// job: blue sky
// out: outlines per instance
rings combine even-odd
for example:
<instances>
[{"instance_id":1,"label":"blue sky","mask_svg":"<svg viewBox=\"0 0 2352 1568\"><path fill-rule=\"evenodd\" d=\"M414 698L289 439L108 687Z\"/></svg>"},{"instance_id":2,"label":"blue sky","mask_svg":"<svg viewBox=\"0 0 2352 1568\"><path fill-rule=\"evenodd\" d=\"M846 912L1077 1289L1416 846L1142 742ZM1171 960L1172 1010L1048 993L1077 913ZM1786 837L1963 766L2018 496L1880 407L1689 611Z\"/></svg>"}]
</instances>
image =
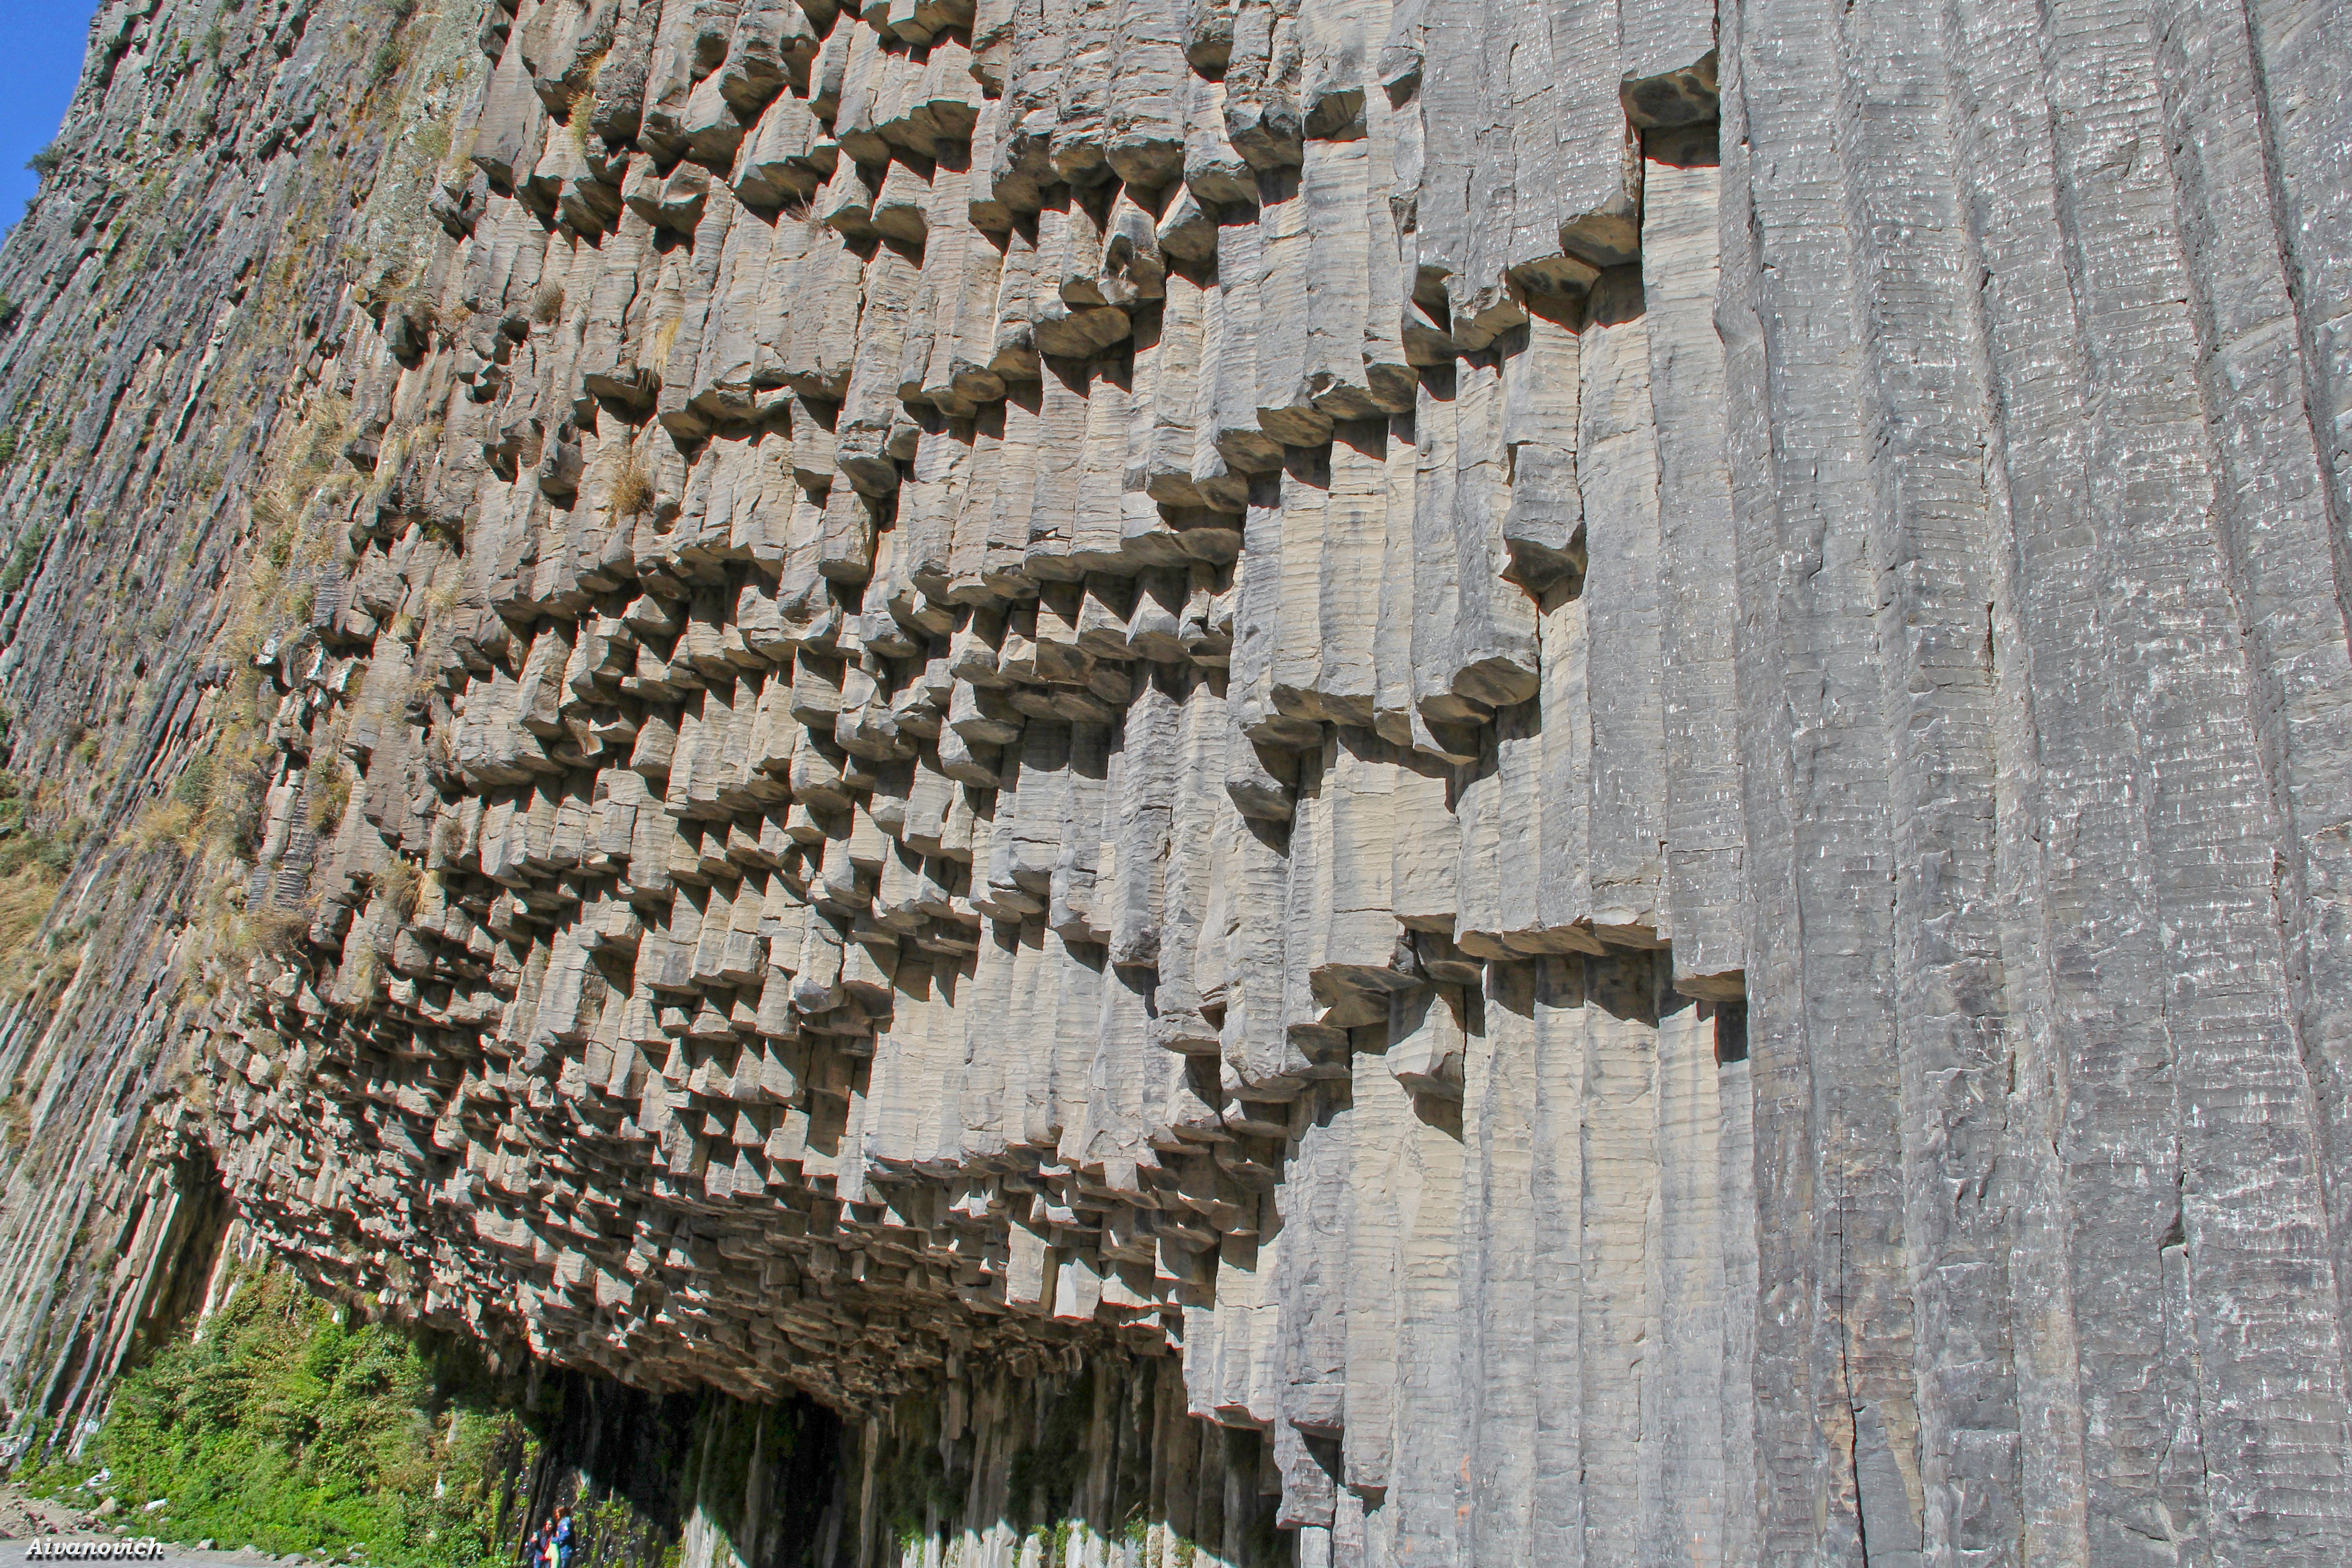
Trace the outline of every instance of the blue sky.
<instances>
[{"instance_id":1,"label":"blue sky","mask_svg":"<svg viewBox=\"0 0 2352 1568\"><path fill-rule=\"evenodd\" d=\"M13 225L38 183L24 166L26 160L55 137L79 77L93 6L90 0L0 0L0 37L6 39L5 56L0 56L0 230Z\"/></svg>"}]
</instances>

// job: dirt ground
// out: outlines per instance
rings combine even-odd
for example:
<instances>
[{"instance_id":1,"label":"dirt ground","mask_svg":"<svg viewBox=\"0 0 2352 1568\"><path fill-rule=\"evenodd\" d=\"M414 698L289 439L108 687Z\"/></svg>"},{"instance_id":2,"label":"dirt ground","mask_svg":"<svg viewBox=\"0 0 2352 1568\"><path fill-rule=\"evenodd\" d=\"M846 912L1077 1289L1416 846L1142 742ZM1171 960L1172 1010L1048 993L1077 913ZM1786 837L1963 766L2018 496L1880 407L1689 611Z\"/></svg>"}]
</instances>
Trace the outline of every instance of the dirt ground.
<instances>
[{"instance_id":1,"label":"dirt ground","mask_svg":"<svg viewBox=\"0 0 2352 1568\"><path fill-rule=\"evenodd\" d=\"M26 1547L35 1540L92 1541L137 1537L140 1532L135 1522L126 1520L98 1520L89 1512L52 1500L31 1497L15 1484L0 1484L0 1568L16 1568L27 1563ZM161 1563L218 1565L224 1568L292 1568L302 1562L300 1558L276 1558L267 1553L215 1550L206 1551L165 1542Z\"/></svg>"},{"instance_id":2,"label":"dirt ground","mask_svg":"<svg viewBox=\"0 0 2352 1568\"><path fill-rule=\"evenodd\" d=\"M30 1497L14 1484L0 1485L0 1540L14 1541L39 1536L84 1534L92 1528L86 1514L58 1502Z\"/></svg>"}]
</instances>

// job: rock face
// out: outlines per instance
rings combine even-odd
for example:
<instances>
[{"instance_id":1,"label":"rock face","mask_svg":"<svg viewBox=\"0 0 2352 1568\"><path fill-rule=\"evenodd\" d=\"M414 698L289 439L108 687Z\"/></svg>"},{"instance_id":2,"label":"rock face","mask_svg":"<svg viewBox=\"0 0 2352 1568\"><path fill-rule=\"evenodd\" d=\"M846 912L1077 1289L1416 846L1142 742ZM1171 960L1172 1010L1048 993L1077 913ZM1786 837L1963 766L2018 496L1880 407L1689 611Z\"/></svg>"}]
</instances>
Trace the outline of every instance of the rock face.
<instances>
[{"instance_id":1,"label":"rock face","mask_svg":"<svg viewBox=\"0 0 2352 1568\"><path fill-rule=\"evenodd\" d=\"M88 826L0 1044L16 1091L1 1332L20 1438L97 1414L110 1372L205 1269L223 1212L330 1289L646 1390L816 1396L846 1416L853 1510L800 1545L828 1562L1455 1563L2340 1563L2352 1556L2351 930L2352 62L2337 7L1687 5L800 0L126 2L102 12L58 170L5 247L10 753L42 832Z\"/></svg>"}]
</instances>

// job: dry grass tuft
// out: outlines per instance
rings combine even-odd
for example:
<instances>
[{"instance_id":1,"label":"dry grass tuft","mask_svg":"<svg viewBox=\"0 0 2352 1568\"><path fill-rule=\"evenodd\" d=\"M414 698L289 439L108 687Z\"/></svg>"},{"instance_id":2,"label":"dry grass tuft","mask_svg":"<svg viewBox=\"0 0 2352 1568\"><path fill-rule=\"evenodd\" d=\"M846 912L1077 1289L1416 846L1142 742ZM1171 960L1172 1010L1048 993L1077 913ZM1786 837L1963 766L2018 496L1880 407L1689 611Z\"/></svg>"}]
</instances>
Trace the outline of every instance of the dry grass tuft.
<instances>
[{"instance_id":1,"label":"dry grass tuft","mask_svg":"<svg viewBox=\"0 0 2352 1568\"><path fill-rule=\"evenodd\" d=\"M323 835L340 824L349 802L352 787L351 778L338 756L322 749L307 768L306 795L310 825L313 833Z\"/></svg>"},{"instance_id":2,"label":"dry grass tuft","mask_svg":"<svg viewBox=\"0 0 2352 1568\"><path fill-rule=\"evenodd\" d=\"M551 281L541 283L535 287L530 298L530 313L533 321L541 325L552 324L560 318L565 300L565 291L561 285Z\"/></svg>"},{"instance_id":3,"label":"dry grass tuft","mask_svg":"<svg viewBox=\"0 0 2352 1568\"><path fill-rule=\"evenodd\" d=\"M422 878L417 868L406 859L395 859L383 873L381 885L383 894L402 921L413 920L419 904L422 886Z\"/></svg>"},{"instance_id":4,"label":"dry grass tuft","mask_svg":"<svg viewBox=\"0 0 2352 1568\"><path fill-rule=\"evenodd\" d=\"M308 932L311 916L299 910L267 909L238 912L227 920L217 942L217 952L241 961L265 954L284 958L296 952Z\"/></svg>"},{"instance_id":5,"label":"dry grass tuft","mask_svg":"<svg viewBox=\"0 0 2352 1568\"><path fill-rule=\"evenodd\" d=\"M650 510L654 498L654 485L644 468L633 456L626 458L610 490L610 510L614 517L635 517Z\"/></svg>"},{"instance_id":6,"label":"dry grass tuft","mask_svg":"<svg viewBox=\"0 0 2352 1568\"><path fill-rule=\"evenodd\" d=\"M245 660L270 636L287 632L308 613L309 604L300 590L288 590L285 574L293 566L323 564L333 558L343 531L333 521L334 507L316 503L321 495L343 496L356 484L356 477L338 463L341 448L350 437L348 401L336 395L320 395L299 425L276 447L263 481L247 498L256 549L240 562L239 579L226 595L231 606L219 646L231 659Z\"/></svg>"},{"instance_id":7,"label":"dry grass tuft","mask_svg":"<svg viewBox=\"0 0 2352 1568\"><path fill-rule=\"evenodd\" d=\"M174 799L152 805L133 823L129 831L130 841L143 854L167 845L185 849L192 847L192 833L196 818L195 807L188 802Z\"/></svg>"},{"instance_id":8,"label":"dry grass tuft","mask_svg":"<svg viewBox=\"0 0 2352 1568\"><path fill-rule=\"evenodd\" d=\"M41 953L36 938L40 924L56 900L59 883L42 865L27 865L0 881L0 984L13 989L30 976Z\"/></svg>"},{"instance_id":9,"label":"dry grass tuft","mask_svg":"<svg viewBox=\"0 0 2352 1568\"><path fill-rule=\"evenodd\" d=\"M256 700L249 710L237 711L218 733L202 786L203 797L198 806L197 828L214 848L240 858L249 850L259 827L259 809L266 785L267 733Z\"/></svg>"}]
</instances>

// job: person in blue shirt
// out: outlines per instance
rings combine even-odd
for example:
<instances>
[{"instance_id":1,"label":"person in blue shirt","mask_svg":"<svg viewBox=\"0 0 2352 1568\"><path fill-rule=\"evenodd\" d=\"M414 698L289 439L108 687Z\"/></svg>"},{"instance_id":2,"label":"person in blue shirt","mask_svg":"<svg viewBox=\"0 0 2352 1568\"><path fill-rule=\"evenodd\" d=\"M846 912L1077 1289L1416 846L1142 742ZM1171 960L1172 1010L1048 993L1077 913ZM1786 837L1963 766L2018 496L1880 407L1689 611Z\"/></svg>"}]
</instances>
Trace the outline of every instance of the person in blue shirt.
<instances>
[{"instance_id":1,"label":"person in blue shirt","mask_svg":"<svg viewBox=\"0 0 2352 1568\"><path fill-rule=\"evenodd\" d=\"M571 1568L575 1547L575 1532L572 1511L568 1506L561 1506L556 1512L551 1544L551 1561L549 1568Z\"/></svg>"}]
</instances>

